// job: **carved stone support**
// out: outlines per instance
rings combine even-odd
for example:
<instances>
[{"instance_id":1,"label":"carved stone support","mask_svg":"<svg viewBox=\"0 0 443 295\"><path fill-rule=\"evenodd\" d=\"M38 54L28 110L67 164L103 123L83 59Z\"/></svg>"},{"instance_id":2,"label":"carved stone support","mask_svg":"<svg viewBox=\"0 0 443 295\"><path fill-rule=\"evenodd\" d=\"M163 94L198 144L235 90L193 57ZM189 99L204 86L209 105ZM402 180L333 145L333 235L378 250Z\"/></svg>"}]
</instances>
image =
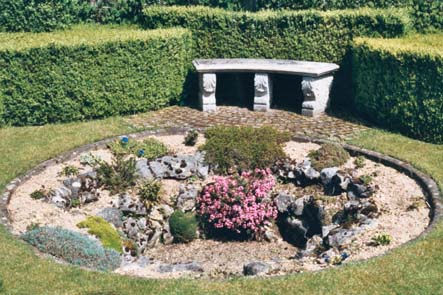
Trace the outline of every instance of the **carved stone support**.
<instances>
[{"instance_id":1,"label":"carved stone support","mask_svg":"<svg viewBox=\"0 0 443 295\"><path fill-rule=\"evenodd\" d=\"M199 101L202 111L216 111L216 99L215 95L216 91L216 73L200 73L199 76Z\"/></svg>"},{"instance_id":2,"label":"carved stone support","mask_svg":"<svg viewBox=\"0 0 443 295\"><path fill-rule=\"evenodd\" d=\"M304 101L302 105L302 115L312 117L314 117L323 113L324 113L329 105L329 95L333 79L332 75L325 76L316 78L312 77L303 77L302 84L302 89L304 96Z\"/></svg>"},{"instance_id":3,"label":"carved stone support","mask_svg":"<svg viewBox=\"0 0 443 295\"><path fill-rule=\"evenodd\" d=\"M270 108L272 100L272 82L269 74L263 73L256 73L254 80L255 91L254 102L254 111L268 111Z\"/></svg>"}]
</instances>

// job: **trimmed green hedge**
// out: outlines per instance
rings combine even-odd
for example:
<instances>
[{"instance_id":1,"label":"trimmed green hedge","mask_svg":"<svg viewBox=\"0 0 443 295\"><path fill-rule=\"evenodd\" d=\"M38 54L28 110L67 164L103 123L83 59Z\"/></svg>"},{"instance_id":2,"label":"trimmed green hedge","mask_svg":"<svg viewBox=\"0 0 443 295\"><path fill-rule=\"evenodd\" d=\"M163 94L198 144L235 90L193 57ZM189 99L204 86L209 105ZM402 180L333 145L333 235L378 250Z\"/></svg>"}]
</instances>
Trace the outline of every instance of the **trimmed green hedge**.
<instances>
[{"instance_id":1,"label":"trimmed green hedge","mask_svg":"<svg viewBox=\"0 0 443 295\"><path fill-rule=\"evenodd\" d=\"M152 29L157 28L181 26L190 29L196 42L196 56L202 57L254 57L299 59L337 62L341 61L351 41L354 36L378 36L391 37L403 35L409 28L410 22L407 13L403 11L374 10L370 9L334 11L327 12L315 11L283 11L277 12L267 11L255 13L235 12L199 6L193 7L174 7L152 6L144 10L145 18L143 22L144 27Z\"/></svg>"},{"instance_id":2,"label":"trimmed green hedge","mask_svg":"<svg viewBox=\"0 0 443 295\"><path fill-rule=\"evenodd\" d=\"M419 31L426 31L443 30L443 0L414 0L414 2L412 14L414 21L415 28Z\"/></svg>"},{"instance_id":3,"label":"trimmed green hedge","mask_svg":"<svg viewBox=\"0 0 443 295\"><path fill-rule=\"evenodd\" d=\"M350 60L347 55L348 50L352 43L353 36L379 36L390 37L402 35L410 29L410 22L408 13L402 9L392 10L378 10L370 9L331 11L326 12L318 11L264 11L256 13L225 11L221 9L204 7L178 7L151 6L144 10L145 16L143 23L146 28L158 28L179 26L191 29L195 44L194 57L203 58L271 58L334 62L340 64L341 69L336 75L334 86L332 90L333 104L348 104L352 96L351 72ZM194 89L198 88L194 81Z\"/></svg>"},{"instance_id":4,"label":"trimmed green hedge","mask_svg":"<svg viewBox=\"0 0 443 295\"><path fill-rule=\"evenodd\" d=\"M412 36L402 39L357 39L353 51L353 73L357 110L380 126L398 131L413 137L435 143L443 143L443 34L423 35Z\"/></svg>"},{"instance_id":5,"label":"trimmed green hedge","mask_svg":"<svg viewBox=\"0 0 443 295\"><path fill-rule=\"evenodd\" d=\"M0 3L0 31L13 32L27 31L36 32L42 32L51 31L57 29L62 29L68 27L72 24L77 22L81 14L82 6L78 0L2 0Z\"/></svg>"},{"instance_id":6,"label":"trimmed green hedge","mask_svg":"<svg viewBox=\"0 0 443 295\"><path fill-rule=\"evenodd\" d=\"M128 27L79 26L70 31L38 34L26 33L0 33L0 117L3 123L17 125L38 125L48 123L90 119L157 109L179 100L183 94L183 87L190 65L190 51L192 44L190 33L183 29L177 29L146 31Z\"/></svg>"},{"instance_id":7,"label":"trimmed green hedge","mask_svg":"<svg viewBox=\"0 0 443 295\"><path fill-rule=\"evenodd\" d=\"M411 4L412 0L151 0L149 4L176 5L200 5L235 10L242 10L255 11L265 9L292 9L296 10L311 9L321 9L325 10L355 8L367 7L376 8L399 7L404 7Z\"/></svg>"}]
</instances>

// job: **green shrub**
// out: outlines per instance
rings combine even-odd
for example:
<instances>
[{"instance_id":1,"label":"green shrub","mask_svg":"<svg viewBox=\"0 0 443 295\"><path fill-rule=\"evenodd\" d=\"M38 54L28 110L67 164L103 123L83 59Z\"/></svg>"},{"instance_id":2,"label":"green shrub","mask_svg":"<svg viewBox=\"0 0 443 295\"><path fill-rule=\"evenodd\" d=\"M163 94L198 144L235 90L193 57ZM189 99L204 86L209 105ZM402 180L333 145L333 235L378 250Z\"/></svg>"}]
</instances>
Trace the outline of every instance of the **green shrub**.
<instances>
[{"instance_id":1,"label":"green shrub","mask_svg":"<svg viewBox=\"0 0 443 295\"><path fill-rule=\"evenodd\" d=\"M123 192L136 184L136 162L135 158L131 157L125 160L122 156L116 156L112 164L106 162L102 162L97 169L97 177L100 184L104 186L104 188L110 190L111 194Z\"/></svg>"},{"instance_id":2,"label":"green shrub","mask_svg":"<svg viewBox=\"0 0 443 295\"><path fill-rule=\"evenodd\" d=\"M348 152L341 146L337 144L327 143L322 145L320 149L310 152L308 156L310 158L313 168L319 171L325 168L338 167L346 163L350 156Z\"/></svg>"},{"instance_id":3,"label":"green shrub","mask_svg":"<svg viewBox=\"0 0 443 295\"><path fill-rule=\"evenodd\" d=\"M98 242L91 239L85 235L58 227L54 228L48 227L40 227L22 235L23 239L40 250L41 252L49 254L75 265L106 271L114 270L120 266L121 260L120 255L115 251L111 249L104 249Z\"/></svg>"},{"instance_id":4,"label":"green shrub","mask_svg":"<svg viewBox=\"0 0 443 295\"><path fill-rule=\"evenodd\" d=\"M411 137L435 143L443 143L443 79L437 78L442 76L443 68L443 33L433 35L415 35L401 39L358 39L353 50L353 73L355 98L357 110L375 124L388 129L401 132Z\"/></svg>"},{"instance_id":5,"label":"green shrub","mask_svg":"<svg viewBox=\"0 0 443 295\"><path fill-rule=\"evenodd\" d=\"M355 164L356 168L364 168L366 164L366 158L362 156L358 156L354 161L354 166Z\"/></svg>"},{"instance_id":6,"label":"green shrub","mask_svg":"<svg viewBox=\"0 0 443 295\"><path fill-rule=\"evenodd\" d=\"M129 139L128 138L128 142L124 142L121 140L117 140L108 144L108 148L110 148L114 156L123 156L131 154L141 157L147 158L148 160L152 160L161 157L165 155L169 152L167 146L160 141L154 138L148 138L140 142Z\"/></svg>"},{"instance_id":7,"label":"green shrub","mask_svg":"<svg viewBox=\"0 0 443 295\"><path fill-rule=\"evenodd\" d=\"M254 128L250 127L231 127L219 126L208 129L205 134L206 139L206 143L199 148L206 152L205 159L217 171L221 173L226 173L233 169L241 171L245 171L252 170L256 168L268 168L278 160L286 156L282 144L290 139L290 134L281 132L269 127Z\"/></svg>"},{"instance_id":8,"label":"green shrub","mask_svg":"<svg viewBox=\"0 0 443 295\"><path fill-rule=\"evenodd\" d=\"M196 238L196 233L198 225L196 217L194 213L185 213L177 209L171 216L169 220L170 231L174 238L175 242L181 242L186 243L191 241Z\"/></svg>"},{"instance_id":9,"label":"green shrub","mask_svg":"<svg viewBox=\"0 0 443 295\"><path fill-rule=\"evenodd\" d=\"M47 189L43 186L39 189L34 191L30 194L31 198L36 200L43 199L49 197L49 196L53 191L51 189Z\"/></svg>"},{"instance_id":10,"label":"green shrub","mask_svg":"<svg viewBox=\"0 0 443 295\"><path fill-rule=\"evenodd\" d=\"M52 31L58 29L65 29L74 23L78 22L78 18L84 4L80 3L76 0L5 0L0 2L0 31L15 32L20 32L24 31L33 32L43 32Z\"/></svg>"},{"instance_id":11,"label":"green shrub","mask_svg":"<svg viewBox=\"0 0 443 295\"><path fill-rule=\"evenodd\" d=\"M185 137L184 140L184 144L187 146L194 146L196 144L199 134L196 130L192 129L187 132Z\"/></svg>"},{"instance_id":12,"label":"green shrub","mask_svg":"<svg viewBox=\"0 0 443 295\"><path fill-rule=\"evenodd\" d=\"M160 181L154 180L149 180L141 184L138 190L138 195L141 201L145 203L145 204L148 209L159 203L161 198L160 193L162 187L162 183Z\"/></svg>"},{"instance_id":13,"label":"green shrub","mask_svg":"<svg viewBox=\"0 0 443 295\"><path fill-rule=\"evenodd\" d=\"M41 189L33 191L30 195L32 199L37 200L46 198L46 194L47 195L45 190L44 189Z\"/></svg>"},{"instance_id":14,"label":"green shrub","mask_svg":"<svg viewBox=\"0 0 443 295\"><path fill-rule=\"evenodd\" d=\"M374 246L382 246L389 245L392 241L392 236L388 234L384 233L383 234L379 234L374 236L371 240L371 244Z\"/></svg>"},{"instance_id":15,"label":"green shrub","mask_svg":"<svg viewBox=\"0 0 443 295\"><path fill-rule=\"evenodd\" d=\"M112 249L120 253L122 252L122 241L118 232L112 225L102 218L97 216L89 216L87 219L77 224L78 228L87 228L89 234L96 236L101 242L104 247Z\"/></svg>"},{"instance_id":16,"label":"green shrub","mask_svg":"<svg viewBox=\"0 0 443 295\"><path fill-rule=\"evenodd\" d=\"M0 122L15 125L37 125L49 123L91 119L158 109L180 100L183 93L183 87L190 65L190 50L191 42L190 34L182 29L177 29L146 31L128 27L91 26L76 26L73 30L60 32L36 34L26 33L0 33Z\"/></svg>"},{"instance_id":17,"label":"green shrub","mask_svg":"<svg viewBox=\"0 0 443 295\"><path fill-rule=\"evenodd\" d=\"M103 161L100 156L96 156L90 152L88 153L84 153L80 155L80 163L83 165L88 165L92 167L96 167L98 165Z\"/></svg>"},{"instance_id":18,"label":"green shrub","mask_svg":"<svg viewBox=\"0 0 443 295\"><path fill-rule=\"evenodd\" d=\"M169 151L166 145L160 141L154 138L148 138L144 140L142 141L144 142L139 143L138 147L138 151L137 150L138 155L148 159L149 160L151 160L164 156L169 153ZM143 150L142 154L138 153Z\"/></svg>"},{"instance_id":19,"label":"green shrub","mask_svg":"<svg viewBox=\"0 0 443 295\"><path fill-rule=\"evenodd\" d=\"M144 10L144 19L141 24L147 28L184 27L192 31L195 47L194 58L264 58L302 60L338 63L341 67L340 71L335 74L334 85L331 93L333 105L341 104L350 105L352 96L351 62L348 50L352 43L352 39L357 36L374 36L393 37L400 36L407 32L411 26L408 12L402 9L390 10L365 9L321 12L323 11L264 11L256 13L235 12L205 7L172 7L150 6ZM194 74L188 80L193 84L194 93L190 93L189 97L197 97L197 78Z\"/></svg>"},{"instance_id":20,"label":"green shrub","mask_svg":"<svg viewBox=\"0 0 443 295\"><path fill-rule=\"evenodd\" d=\"M61 176L65 176L69 177L71 176L75 176L79 174L79 169L76 167L72 165L66 165L62 170L59 175Z\"/></svg>"}]
</instances>

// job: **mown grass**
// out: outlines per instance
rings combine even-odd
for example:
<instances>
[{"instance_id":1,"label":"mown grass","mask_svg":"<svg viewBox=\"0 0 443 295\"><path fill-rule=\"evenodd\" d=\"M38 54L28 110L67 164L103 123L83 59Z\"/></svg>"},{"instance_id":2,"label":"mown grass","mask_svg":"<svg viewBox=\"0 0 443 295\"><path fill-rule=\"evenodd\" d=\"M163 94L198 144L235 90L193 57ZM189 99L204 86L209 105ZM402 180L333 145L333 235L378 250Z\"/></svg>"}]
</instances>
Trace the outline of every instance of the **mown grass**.
<instances>
[{"instance_id":1,"label":"mown grass","mask_svg":"<svg viewBox=\"0 0 443 295\"><path fill-rule=\"evenodd\" d=\"M104 273L86 271L76 267L61 265L46 259L38 258L30 247L12 236L0 227L0 277L4 282L5 294L443 294L443 226L440 222L438 227L424 238L395 250L388 255L365 262L349 264L339 268L315 273L307 273L271 279L237 279L225 281L179 280L144 280ZM10 180L40 162L68 149L109 136L130 132L132 129L119 118L100 121L38 127L10 128L0 129L0 190ZM371 130L350 141L353 144L376 150L409 161L419 168L432 175L443 188L443 145L433 145L412 140L405 137L376 130Z\"/></svg>"}]
</instances>

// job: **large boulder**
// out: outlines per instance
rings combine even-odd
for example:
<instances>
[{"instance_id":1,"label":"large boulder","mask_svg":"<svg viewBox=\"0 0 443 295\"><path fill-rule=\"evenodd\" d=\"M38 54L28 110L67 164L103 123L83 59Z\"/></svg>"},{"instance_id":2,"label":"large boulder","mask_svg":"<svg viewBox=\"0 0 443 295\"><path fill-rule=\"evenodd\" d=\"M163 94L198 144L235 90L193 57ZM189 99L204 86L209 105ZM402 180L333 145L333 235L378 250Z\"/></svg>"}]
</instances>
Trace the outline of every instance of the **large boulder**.
<instances>
[{"instance_id":1,"label":"large boulder","mask_svg":"<svg viewBox=\"0 0 443 295\"><path fill-rule=\"evenodd\" d=\"M138 161L136 165L136 174L144 178L168 178L182 180L195 176L202 178L206 178L209 173L209 167L204 160L204 152L198 152L193 155L185 155L165 156L149 162L144 159Z\"/></svg>"},{"instance_id":2,"label":"large boulder","mask_svg":"<svg viewBox=\"0 0 443 295\"><path fill-rule=\"evenodd\" d=\"M308 239L314 235L322 235L322 230L324 215L324 210L315 200L312 196L306 196L296 200L289 205L287 213L279 214L278 223L282 237L287 241L299 247L305 247Z\"/></svg>"}]
</instances>

